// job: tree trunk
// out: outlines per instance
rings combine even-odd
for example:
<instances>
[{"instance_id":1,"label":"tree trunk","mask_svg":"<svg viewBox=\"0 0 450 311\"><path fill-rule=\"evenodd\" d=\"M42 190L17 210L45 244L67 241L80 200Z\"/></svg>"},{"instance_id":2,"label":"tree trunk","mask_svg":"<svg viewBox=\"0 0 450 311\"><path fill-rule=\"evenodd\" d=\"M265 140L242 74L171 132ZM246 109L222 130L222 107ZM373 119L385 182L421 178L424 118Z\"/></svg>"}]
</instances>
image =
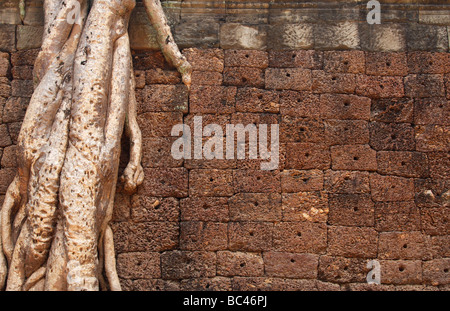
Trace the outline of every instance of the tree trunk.
<instances>
[{"instance_id":1,"label":"tree trunk","mask_svg":"<svg viewBox=\"0 0 450 311\"><path fill-rule=\"evenodd\" d=\"M35 63L34 74L35 89L25 116L18 140L18 173L8 189L1 213L0 250L0 288L11 290L98 290L100 286L115 290L121 290L116 270L112 232L108 224L111 218L118 173L121 139L124 127L131 139L130 161L122 177L127 191L132 192L144 179L141 164L141 135L136 119L135 84L127 29L131 12L135 5L135 0L94 0L92 4L85 0L46 0L44 4L45 16L45 28L42 48ZM185 83L189 86L191 67L174 42L159 0L145 0L145 4L151 21L155 27L164 55L180 72ZM103 280L103 271L108 280Z\"/></svg>"}]
</instances>

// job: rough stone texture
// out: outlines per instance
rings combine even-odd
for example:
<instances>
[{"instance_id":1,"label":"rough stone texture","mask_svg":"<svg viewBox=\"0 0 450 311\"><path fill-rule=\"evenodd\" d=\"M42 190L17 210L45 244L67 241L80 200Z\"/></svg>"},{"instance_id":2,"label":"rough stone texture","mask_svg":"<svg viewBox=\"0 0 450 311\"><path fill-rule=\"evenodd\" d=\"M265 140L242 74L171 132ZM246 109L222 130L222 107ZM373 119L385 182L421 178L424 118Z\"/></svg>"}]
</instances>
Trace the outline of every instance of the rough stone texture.
<instances>
[{"instance_id":1,"label":"rough stone texture","mask_svg":"<svg viewBox=\"0 0 450 311\"><path fill-rule=\"evenodd\" d=\"M179 75L160 53L147 50L157 48L153 28L138 13L130 28L136 74L139 121L143 134L145 182L132 197L118 191L112 223L122 288L134 290L422 290L436 289L449 284L449 157L450 135L449 126L450 72L447 22L438 11L421 13L421 24L417 24L418 9L414 5L404 12L388 14L390 7L386 3L386 21L379 25L367 25L358 8L354 14L334 10L332 14L310 10L308 1L303 8L289 11L268 9L257 18L252 14L228 13L219 8L205 18L204 13L189 16L193 8L166 8L177 40L186 48L183 52L194 67L192 86L189 91L181 84ZM32 67L37 54L38 35L42 23L37 13L29 14L26 24L21 26L13 13L7 17L0 3L0 51L0 82L0 201L16 171L15 153L18 133L32 90ZM280 123L280 166L278 171L264 172L254 165L230 160L174 160L169 152L174 138L169 134L173 125L183 123L192 125L193 116L204 116L204 124L251 123ZM379 259L382 271L382 285L375 287L366 284L367 260Z\"/></svg>"}]
</instances>

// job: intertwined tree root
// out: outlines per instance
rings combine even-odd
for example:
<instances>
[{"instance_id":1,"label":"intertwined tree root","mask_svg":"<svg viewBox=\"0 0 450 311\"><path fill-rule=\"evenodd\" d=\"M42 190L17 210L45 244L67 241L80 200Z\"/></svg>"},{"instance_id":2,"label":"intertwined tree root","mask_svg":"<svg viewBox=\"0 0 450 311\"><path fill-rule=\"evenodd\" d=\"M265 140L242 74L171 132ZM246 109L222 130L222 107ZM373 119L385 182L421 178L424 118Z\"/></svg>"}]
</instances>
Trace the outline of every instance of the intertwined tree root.
<instances>
[{"instance_id":1,"label":"intertwined tree root","mask_svg":"<svg viewBox=\"0 0 450 311\"><path fill-rule=\"evenodd\" d=\"M136 120L135 84L127 29L131 12L135 5L135 0L94 0L92 4L85 0L46 0L44 4L45 16L45 33L41 50L36 61L34 71L35 90L30 102L18 139L18 173L8 189L1 212L0 251L0 290L6 285L6 290L97 290L101 287L120 291L120 284L116 271L112 229L108 225L112 215L120 155L120 143L124 127L131 140L130 161L122 176L126 190L132 192L144 179L141 163L141 133ZM151 21L155 27L164 55L182 74L183 82L189 86L191 67L176 46L159 0L146 0L145 4ZM67 22L77 4L80 10L74 23Z\"/></svg>"}]
</instances>

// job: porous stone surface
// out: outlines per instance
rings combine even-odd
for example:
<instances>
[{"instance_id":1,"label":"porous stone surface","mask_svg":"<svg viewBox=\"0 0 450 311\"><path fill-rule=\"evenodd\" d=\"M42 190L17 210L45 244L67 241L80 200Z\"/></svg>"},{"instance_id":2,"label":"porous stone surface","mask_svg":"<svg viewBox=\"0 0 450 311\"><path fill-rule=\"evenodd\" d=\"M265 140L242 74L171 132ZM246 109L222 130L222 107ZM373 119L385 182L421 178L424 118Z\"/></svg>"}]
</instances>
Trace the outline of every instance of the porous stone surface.
<instances>
[{"instance_id":1,"label":"porous stone surface","mask_svg":"<svg viewBox=\"0 0 450 311\"><path fill-rule=\"evenodd\" d=\"M139 3L130 30L136 79L139 121L143 136L143 162L146 180L131 197L118 186L112 227L117 255L117 268L123 289L130 290L368 290L375 287L366 283L368 261L378 259L381 266L381 290L446 289L450 281L449 219L450 197L450 71L448 14L419 7L410 8L409 13L386 14L386 23L370 26L360 16L363 9L341 11L333 3L334 14L318 13L305 3L303 9L278 7L276 2L259 7L260 14L227 13L219 6L205 13L191 1L163 1L176 37L194 69L191 90L181 84L180 76L158 51L152 28L141 15ZM0 175L0 204L16 171L15 147L22 120L32 92L32 70L39 40L32 34L38 34L42 25L38 9L31 10L23 26L10 0L0 4ZM276 171L261 171L256 160L182 160L171 158L172 127L177 124L192 124L194 116L203 116L203 126L214 123L224 126L229 123L280 124L280 164ZM386 1L388 13L391 3L410 5L406 1ZM121 158L128 157L125 146ZM121 159L122 171L127 160Z\"/></svg>"}]
</instances>

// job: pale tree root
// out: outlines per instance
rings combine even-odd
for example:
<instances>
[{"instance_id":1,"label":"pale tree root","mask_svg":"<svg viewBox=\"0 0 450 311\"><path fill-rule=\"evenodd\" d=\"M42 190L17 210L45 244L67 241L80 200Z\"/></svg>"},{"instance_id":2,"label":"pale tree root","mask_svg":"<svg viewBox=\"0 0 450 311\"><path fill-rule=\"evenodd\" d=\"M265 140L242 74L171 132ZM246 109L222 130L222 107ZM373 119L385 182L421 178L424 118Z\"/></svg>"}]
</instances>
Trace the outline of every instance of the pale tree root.
<instances>
[{"instance_id":1,"label":"pale tree root","mask_svg":"<svg viewBox=\"0 0 450 311\"><path fill-rule=\"evenodd\" d=\"M142 137L137 121L136 111L135 84L127 30L130 13L135 4L134 0L95 0L88 17L87 0L80 1L82 11L74 25L67 24L66 19L75 0L45 0L45 29L44 42L35 66L35 76L36 88L28 108L18 140L18 174L8 189L0 218L0 289L4 286L7 277L7 290L98 290L99 286L113 290L121 290L116 269L113 234L108 224L112 217L120 154L120 143L124 126L131 139L130 161L122 177L126 191L132 192L143 182L144 172L140 163L142 155ZM185 84L189 86L192 69L174 42L159 0L144 2L158 34L158 40L165 56L181 73ZM104 270L107 281L102 276Z\"/></svg>"}]
</instances>

